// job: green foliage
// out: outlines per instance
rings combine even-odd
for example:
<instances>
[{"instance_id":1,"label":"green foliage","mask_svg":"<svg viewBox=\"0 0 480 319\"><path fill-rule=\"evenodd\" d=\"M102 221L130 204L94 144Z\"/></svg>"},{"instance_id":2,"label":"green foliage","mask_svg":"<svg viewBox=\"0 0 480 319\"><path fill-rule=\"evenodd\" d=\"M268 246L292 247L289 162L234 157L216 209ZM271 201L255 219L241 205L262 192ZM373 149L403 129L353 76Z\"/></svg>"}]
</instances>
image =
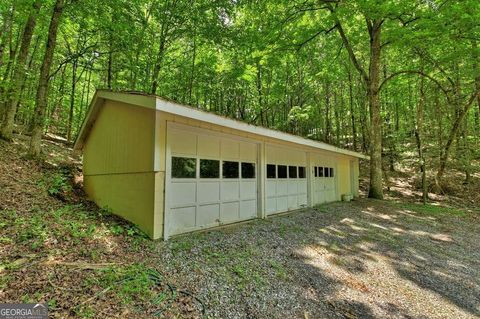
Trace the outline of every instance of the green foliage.
<instances>
[{"instance_id":1,"label":"green foliage","mask_svg":"<svg viewBox=\"0 0 480 319\"><path fill-rule=\"evenodd\" d=\"M287 280L288 279L288 275L287 270L282 264L277 261L273 259L270 259L269 262L270 267L275 270L277 276L283 280Z\"/></svg>"},{"instance_id":2,"label":"green foliage","mask_svg":"<svg viewBox=\"0 0 480 319\"><path fill-rule=\"evenodd\" d=\"M59 172L55 172L51 174L43 176L45 177L39 182L43 185L48 193L53 196L57 196L61 194L65 194L71 192L72 188L69 178L65 171L61 171Z\"/></svg>"},{"instance_id":3,"label":"green foliage","mask_svg":"<svg viewBox=\"0 0 480 319\"><path fill-rule=\"evenodd\" d=\"M159 274L142 264L134 264L126 266L116 266L98 270L98 276L93 276L88 279L86 283L89 286L98 286L112 291L115 297L122 303L127 305L133 302L150 301L154 295L152 288L157 284L151 275L155 273L155 278L159 277Z\"/></svg>"},{"instance_id":4,"label":"green foliage","mask_svg":"<svg viewBox=\"0 0 480 319\"><path fill-rule=\"evenodd\" d=\"M396 206L406 210L412 211L419 214L433 217L437 216L446 216L451 215L461 217L467 217L467 212L463 210L456 208L448 207L437 205L429 204L425 205L419 204L405 204L396 204Z\"/></svg>"}]
</instances>

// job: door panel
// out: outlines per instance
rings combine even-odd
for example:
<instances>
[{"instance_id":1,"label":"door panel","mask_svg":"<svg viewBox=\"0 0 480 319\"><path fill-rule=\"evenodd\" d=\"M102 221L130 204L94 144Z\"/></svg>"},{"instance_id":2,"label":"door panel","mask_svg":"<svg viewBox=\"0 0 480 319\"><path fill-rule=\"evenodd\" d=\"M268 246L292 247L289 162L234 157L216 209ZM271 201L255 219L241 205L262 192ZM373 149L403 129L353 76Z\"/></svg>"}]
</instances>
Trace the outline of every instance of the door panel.
<instances>
[{"instance_id":1,"label":"door panel","mask_svg":"<svg viewBox=\"0 0 480 319\"><path fill-rule=\"evenodd\" d=\"M303 177L299 177L300 167L304 168L303 171L304 173L307 165L307 158L305 150L270 144L266 144L266 165L274 165L276 173L275 177L268 177L266 180L266 214L272 214L297 209L306 206L307 202L307 176L302 173ZM279 167L286 166L287 170L287 176L280 175ZM293 172L289 171L293 168Z\"/></svg>"},{"instance_id":2,"label":"door panel","mask_svg":"<svg viewBox=\"0 0 480 319\"><path fill-rule=\"evenodd\" d=\"M311 153L311 170L313 194L313 205L316 205L328 202L336 201L336 177L337 175L335 162L333 158L329 156ZM334 177L326 177L325 168L334 168ZM319 169L316 177L315 174L315 167L322 168L322 170ZM320 174L320 171L324 173Z\"/></svg>"},{"instance_id":3,"label":"door panel","mask_svg":"<svg viewBox=\"0 0 480 319\"><path fill-rule=\"evenodd\" d=\"M207 228L257 217L257 187L258 175L257 168L258 144L237 139L233 136L216 135L211 132L182 125L172 124L168 126L167 143L167 158L169 170L167 181L167 197L166 222L165 227L167 236L178 234L194 230ZM195 158L196 163L194 175L191 167L186 168L189 179L172 173L172 157L182 157ZM222 178L222 161L233 161L239 163L239 178ZM215 164L208 166L202 166L202 174L209 178L200 178L200 159L218 161L219 165L218 170L215 170ZM252 165L248 165L248 178L241 178L241 162L252 163L255 168L255 173L252 179Z\"/></svg>"}]
</instances>

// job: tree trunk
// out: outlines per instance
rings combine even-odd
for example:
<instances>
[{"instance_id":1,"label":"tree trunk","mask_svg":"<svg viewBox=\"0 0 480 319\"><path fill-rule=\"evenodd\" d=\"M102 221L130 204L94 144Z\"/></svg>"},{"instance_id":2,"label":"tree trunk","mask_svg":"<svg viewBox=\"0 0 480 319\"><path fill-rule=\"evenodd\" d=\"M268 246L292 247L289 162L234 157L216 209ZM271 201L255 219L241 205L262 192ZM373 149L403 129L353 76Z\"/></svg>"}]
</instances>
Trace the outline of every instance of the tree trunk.
<instances>
[{"instance_id":1,"label":"tree trunk","mask_svg":"<svg viewBox=\"0 0 480 319\"><path fill-rule=\"evenodd\" d=\"M157 93L158 83L158 78L163 62L164 55L165 51L165 40L162 36L161 38L159 48L152 76L152 82L151 91L150 93L155 95Z\"/></svg>"},{"instance_id":2,"label":"tree trunk","mask_svg":"<svg viewBox=\"0 0 480 319\"><path fill-rule=\"evenodd\" d=\"M7 89L6 85L5 85L8 79L11 75L11 70L18 45L18 43L13 44L12 40L13 36L12 25L15 12L15 4L14 4L10 14L6 16L7 21L5 21L5 30L3 34L1 34L0 51L0 69L3 65L3 59L5 48L8 42L9 50L9 57L5 68L3 77L3 81L0 85L0 123L2 123L6 115L7 107L6 95L5 93Z\"/></svg>"},{"instance_id":3,"label":"tree trunk","mask_svg":"<svg viewBox=\"0 0 480 319\"><path fill-rule=\"evenodd\" d=\"M50 112L50 120L48 124L49 128L50 130L53 122L57 119L56 117L56 113L57 109L62 107L64 97L65 85L65 76L67 64L65 64L62 68L60 81L59 92L59 96L56 100ZM55 123L55 125L58 131L58 128L57 123Z\"/></svg>"},{"instance_id":4,"label":"tree trunk","mask_svg":"<svg viewBox=\"0 0 480 319\"><path fill-rule=\"evenodd\" d=\"M475 81L475 88L477 92L480 92L480 65L478 62L477 43L474 39L472 42L473 59L473 69ZM475 113L475 120L476 128L479 132L480 134L480 94L478 94L477 97L477 104L478 108Z\"/></svg>"},{"instance_id":5,"label":"tree trunk","mask_svg":"<svg viewBox=\"0 0 480 319\"><path fill-rule=\"evenodd\" d=\"M353 150L357 152L357 138L355 115L354 108L353 87L352 76L350 70L348 70L349 88L349 101L351 117L352 137L353 146Z\"/></svg>"},{"instance_id":6,"label":"tree trunk","mask_svg":"<svg viewBox=\"0 0 480 319\"><path fill-rule=\"evenodd\" d=\"M72 68L72 82L70 96L70 103L68 120L67 129L67 142L71 142L72 127L74 111L75 98L75 94L77 79L77 74L78 58L73 59Z\"/></svg>"},{"instance_id":7,"label":"tree trunk","mask_svg":"<svg viewBox=\"0 0 480 319\"><path fill-rule=\"evenodd\" d=\"M424 81L423 76L420 80L420 99L417 105L416 119L415 134L420 165L420 169L422 176L422 199L424 204L426 204L428 197L428 187L426 177L426 164L423 151L423 143L422 139L423 135L423 126L424 106L425 102Z\"/></svg>"},{"instance_id":8,"label":"tree trunk","mask_svg":"<svg viewBox=\"0 0 480 319\"><path fill-rule=\"evenodd\" d=\"M370 163L370 178L369 197L372 198L383 199L382 174L382 132L381 111L379 85L381 54L381 21L373 20L370 27L370 57L369 80L367 84L368 90L368 96L371 121L371 128Z\"/></svg>"},{"instance_id":9,"label":"tree trunk","mask_svg":"<svg viewBox=\"0 0 480 319\"><path fill-rule=\"evenodd\" d=\"M49 74L56 45L57 33L64 7L64 0L56 0L50 22L45 52L40 72L39 82L36 95L35 110L33 121L33 128L29 148L29 155L33 157L39 157L41 150L41 141L44 123L45 121L45 113L47 105L47 99L49 80Z\"/></svg>"},{"instance_id":10,"label":"tree trunk","mask_svg":"<svg viewBox=\"0 0 480 319\"><path fill-rule=\"evenodd\" d=\"M464 183L468 185L471 181L471 172L472 168L471 164L470 147L468 139L468 121L464 120L464 126L462 131L463 131L461 136L462 138L462 143L461 147L462 151L462 156L461 154L465 175L465 179Z\"/></svg>"},{"instance_id":11,"label":"tree trunk","mask_svg":"<svg viewBox=\"0 0 480 319\"><path fill-rule=\"evenodd\" d=\"M22 36L20 49L15 67L13 73L12 88L8 90L7 96L5 117L0 130L0 137L10 141L13 131L15 117L24 82L26 75L26 67L25 69L29 49L33 33L36 23L36 19L42 3L38 0L33 3L33 7L28 17Z\"/></svg>"},{"instance_id":12,"label":"tree trunk","mask_svg":"<svg viewBox=\"0 0 480 319\"><path fill-rule=\"evenodd\" d=\"M113 58L113 54L112 50L113 50L112 46L110 46L110 50L108 56L107 76L107 87L108 89L112 89L112 72Z\"/></svg>"},{"instance_id":13,"label":"tree trunk","mask_svg":"<svg viewBox=\"0 0 480 319\"><path fill-rule=\"evenodd\" d=\"M450 151L454 141L459 131L461 124L473 103L477 98L480 92L474 92L470 98L459 112L455 119L455 120L451 129L446 143L441 153L440 159L440 163L438 171L436 177L438 183L440 183L443 177L445 170L447 161L449 157Z\"/></svg>"},{"instance_id":14,"label":"tree trunk","mask_svg":"<svg viewBox=\"0 0 480 319\"><path fill-rule=\"evenodd\" d=\"M78 124L77 131L77 136L83 124L85 113L87 113L83 111L88 111L89 100L90 88L91 79L92 69L89 69L86 78L87 76L87 81L84 82L83 90L82 91L82 98L80 111ZM91 67L93 68L93 64ZM86 93L85 91L86 88ZM85 92L85 97L84 95Z\"/></svg>"},{"instance_id":15,"label":"tree trunk","mask_svg":"<svg viewBox=\"0 0 480 319\"><path fill-rule=\"evenodd\" d=\"M330 84L328 80L326 80L325 83L325 125L324 140L326 143L330 143L331 128L330 113Z\"/></svg>"},{"instance_id":16,"label":"tree trunk","mask_svg":"<svg viewBox=\"0 0 480 319\"><path fill-rule=\"evenodd\" d=\"M1 32L0 37L0 67L2 67L3 59L3 57L5 50L8 41L11 37L13 21L15 13L15 3L17 2L13 1L13 6L10 11L7 11L3 12L3 18L2 20L4 21Z\"/></svg>"},{"instance_id":17,"label":"tree trunk","mask_svg":"<svg viewBox=\"0 0 480 319\"><path fill-rule=\"evenodd\" d=\"M196 56L197 52L196 33L194 33L193 38L193 49L191 65L191 69L189 81L188 94L188 104L192 105L192 98L195 76Z\"/></svg>"}]
</instances>

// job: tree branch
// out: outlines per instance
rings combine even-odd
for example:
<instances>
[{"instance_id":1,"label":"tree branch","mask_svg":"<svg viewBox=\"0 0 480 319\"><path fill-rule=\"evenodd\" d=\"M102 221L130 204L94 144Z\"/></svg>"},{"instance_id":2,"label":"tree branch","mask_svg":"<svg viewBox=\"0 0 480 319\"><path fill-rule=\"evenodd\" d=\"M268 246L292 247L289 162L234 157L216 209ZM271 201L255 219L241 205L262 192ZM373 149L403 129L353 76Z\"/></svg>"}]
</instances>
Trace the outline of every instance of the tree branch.
<instances>
[{"instance_id":1,"label":"tree branch","mask_svg":"<svg viewBox=\"0 0 480 319\"><path fill-rule=\"evenodd\" d=\"M400 75L405 74L414 74L422 76L429 79L430 80L436 84L445 95L450 104L451 100L447 89L443 87L443 86L438 80L427 74L421 71L417 70L403 70L394 73L385 78L382 82L379 87L380 92L384 85L392 79Z\"/></svg>"},{"instance_id":2,"label":"tree branch","mask_svg":"<svg viewBox=\"0 0 480 319\"><path fill-rule=\"evenodd\" d=\"M335 25L329 29L322 29L315 33L304 41L295 45L296 46L298 47L297 50L298 51L309 42L313 40L320 35L324 33L324 34L328 34L332 31L338 26Z\"/></svg>"},{"instance_id":3,"label":"tree branch","mask_svg":"<svg viewBox=\"0 0 480 319\"><path fill-rule=\"evenodd\" d=\"M358 70L365 82L369 82L369 78L363 67L360 64L346 35L340 22L337 17L335 17L336 23L336 27L342 39L344 45L354 66Z\"/></svg>"}]
</instances>

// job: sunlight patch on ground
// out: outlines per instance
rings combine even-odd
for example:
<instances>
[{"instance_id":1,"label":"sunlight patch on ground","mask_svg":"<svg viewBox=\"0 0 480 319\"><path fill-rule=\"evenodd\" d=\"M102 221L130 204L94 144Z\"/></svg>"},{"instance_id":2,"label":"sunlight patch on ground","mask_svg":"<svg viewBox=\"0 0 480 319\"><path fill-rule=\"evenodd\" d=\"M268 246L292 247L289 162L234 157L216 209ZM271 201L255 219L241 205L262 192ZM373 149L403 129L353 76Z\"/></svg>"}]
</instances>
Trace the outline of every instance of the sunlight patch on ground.
<instances>
[{"instance_id":1,"label":"sunlight patch on ground","mask_svg":"<svg viewBox=\"0 0 480 319\"><path fill-rule=\"evenodd\" d=\"M378 224L374 223L368 223L373 227L378 228L384 230L389 230L388 228Z\"/></svg>"},{"instance_id":2,"label":"sunlight patch on ground","mask_svg":"<svg viewBox=\"0 0 480 319\"><path fill-rule=\"evenodd\" d=\"M405 230L401 228L397 227L390 227L390 229L398 233L405 233Z\"/></svg>"}]
</instances>

